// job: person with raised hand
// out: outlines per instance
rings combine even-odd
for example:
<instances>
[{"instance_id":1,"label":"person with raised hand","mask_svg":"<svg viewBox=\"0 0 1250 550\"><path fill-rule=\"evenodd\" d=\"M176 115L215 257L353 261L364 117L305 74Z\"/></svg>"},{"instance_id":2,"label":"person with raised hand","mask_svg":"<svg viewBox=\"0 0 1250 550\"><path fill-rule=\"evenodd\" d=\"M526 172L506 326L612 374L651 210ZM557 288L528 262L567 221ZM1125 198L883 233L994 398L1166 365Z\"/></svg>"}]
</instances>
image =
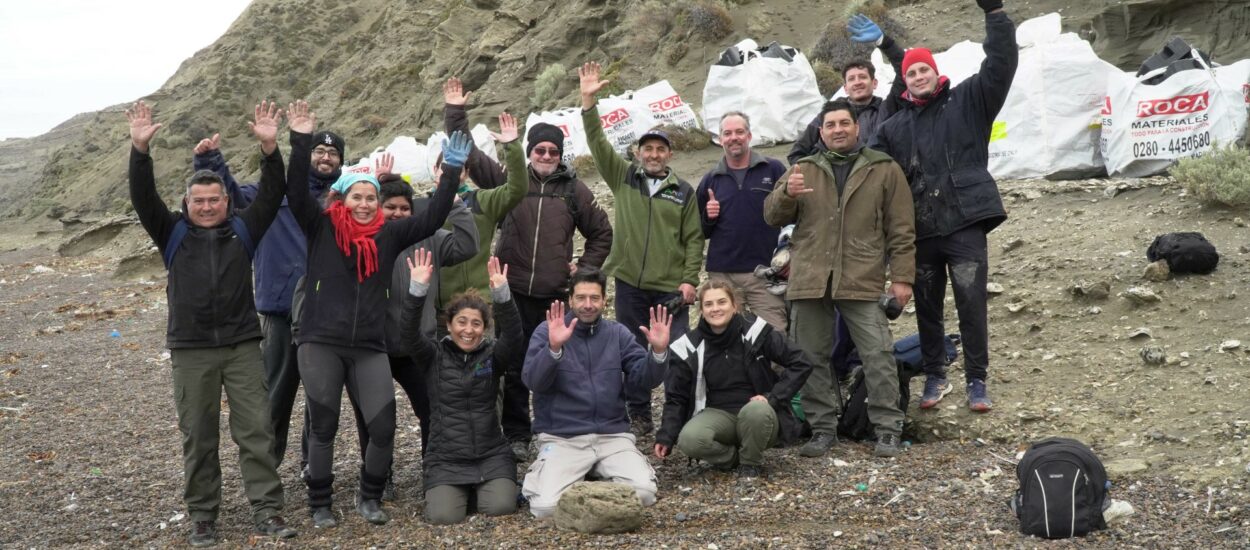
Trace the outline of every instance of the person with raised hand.
<instances>
[{"instance_id":1,"label":"person with raised hand","mask_svg":"<svg viewBox=\"0 0 1250 550\"><path fill-rule=\"evenodd\" d=\"M1008 218L996 182L988 170L988 145L995 128L995 120L1009 93L1020 58L1014 24L1003 10L1003 0L976 0L985 15L986 38L983 47L986 56L978 72L954 86L939 71L931 52L923 47L907 50L900 74L906 85L902 108L881 127L869 146L889 154L904 168L914 201L916 234L916 316L926 382L919 406L923 409L934 408L953 387L946 377L944 312L948 273L958 316L967 404L972 412L988 412L993 408L987 385L989 363L987 278L989 269L988 234Z\"/></svg>"},{"instance_id":2,"label":"person with raised hand","mask_svg":"<svg viewBox=\"0 0 1250 550\"><path fill-rule=\"evenodd\" d=\"M185 484L184 501L194 526L188 542L195 548L217 544L216 526L221 500L221 471L219 461L219 426L223 388L230 409L230 434L237 445L244 490L250 503L257 535L287 538L297 535L279 515L284 507L283 489L271 451L274 436L268 420L260 342L262 335L252 297L251 266L253 248L273 223L286 188L282 157L275 141L281 113L276 104L263 101L256 106L249 125L261 148L261 180L256 198L247 208L236 210L220 177L208 170L197 170L186 183L182 212L170 212L157 192L149 143L162 124L154 122L151 109L141 100L127 110L132 144L129 169L130 197L140 221L164 257L167 269L168 318L166 344L170 349L175 404L183 446ZM299 168L294 161L291 176L298 176Z\"/></svg>"},{"instance_id":3,"label":"person with raised hand","mask_svg":"<svg viewBox=\"0 0 1250 550\"><path fill-rule=\"evenodd\" d=\"M308 240L308 268L299 320L299 368L305 389L310 425L309 466L306 481L314 527L325 528L337 524L332 508L333 454L343 388L356 396L370 436L361 471L356 511L369 522L381 525L390 519L380 504L392 458L395 417L394 387L390 372L385 335L387 295L395 260L402 250L434 234L446 220L471 142L468 136L455 132L444 144L445 159L442 177L425 213L385 224L380 206L378 181L369 174L345 174L332 186L333 196L323 210L308 189L307 179L289 178L287 196L290 208ZM298 101L288 107L294 158L309 155L316 118L306 102Z\"/></svg>"},{"instance_id":4,"label":"person with raised hand","mask_svg":"<svg viewBox=\"0 0 1250 550\"><path fill-rule=\"evenodd\" d=\"M844 91L860 129L860 144L866 144L876 133L878 128L901 107L901 95L906 88L901 75L904 50L871 19L862 14L857 14L848 19L847 30L852 42L864 44L874 44L894 69L895 78L885 99L874 95L878 84L873 63L866 59L852 59L841 66ZM792 166L800 159L817 153L824 149L820 133L821 122L817 116L806 128L801 136L796 140L786 157Z\"/></svg>"},{"instance_id":5,"label":"person with raised hand","mask_svg":"<svg viewBox=\"0 0 1250 550\"><path fill-rule=\"evenodd\" d=\"M269 420L275 436L272 452L280 466L286 453L291 416L300 382L293 331L293 309L298 283L305 274L307 259L307 240L284 198L273 224L256 246L254 266L255 290L255 307L260 316L260 324L263 335L262 346L269 402ZM322 130L314 135L306 178L308 189L319 202L340 176L346 147L345 140L333 132ZM199 141L195 148L194 169L212 171L220 177L235 208L245 208L257 198L259 190L257 183L239 184L233 177L220 148L220 134ZM307 466L307 415L305 411L304 433L301 438L300 457L302 470Z\"/></svg>"},{"instance_id":6,"label":"person with raised hand","mask_svg":"<svg viewBox=\"0 0 1250 550\"><path fill-rule=\"evenodd\" d=\"M783 330L777 329L760 317L740 312L736 293L730 282L709 280L699 288L700 319L696 328L674 342L671 349L664 413L654 448L656 457L666 458L675 446L689 457L702 460L721 470L737 469L739 476L748 479L764 476L763 455L765 450L779 443L790 444L799 436L801 426L791 407L791 401L811 373L812 365L802 350L788 341ZM782 366L780 374L774 371L773 364Z\"/></svg>"},{"instance_id":7,"label":"person with raised hand","mask_svg":"<svg viewBox=\"0 0 1250 550\"><path fill-rule=\"evenodd\" d=\"M435 266L431 252L419 249L408 261L411 281L404 307L402 338L410 352L415 369L425 380L430 408L429 447L423 458L426 519L433 524L458 523L475 510L468 503L476 500L476 511L491 517L515 512L517 501L516 464L498 421L497 396L500 381L507 370L520 370L524 343L517 310L511 299L507 276L508 266L491 256L486 266L493 305L488 303L473 289L454 297L445 309L447 335L436 340L421 330L421 318ZM496 326L497 338L490 338L491 318Z\"/></svg>"},{"instance_id":8,"label":"person with raised hand","mask_svg":"<svg viewBox=\"0 0 1250 550\"><path fill-rule=\"evenodd\" d=\"M688 305L693 303L704 258L704 235L701 228L699 207L694 187L679 177L669 164L673 157L672 144L666 132L656 127L646 132L637 141L638 160L630 163L616 153L603 130L594 96L610 82L601 79L602 69L598 62L587 62L578 69L583 121L587 142L598 170L613 194L615 215L610 252L604 263L603 273L615 278L615 309L618 320L632 331L639 346L647 344L645 334L633 328L646 323L649 311L656 306L670 306L675 337L686 333L689 327ZM628 396L631 430L640 437L651 435L654 428L650 392L631 387Z\"/></svg>"},{"instance_id":9,"label":"person with raised hand","mask_svg":"<svg viewBox=\"0 0 1250 550\"><path fill-rule=\"evenodd\" d=\"M531 514L540 518L552 516L562 493L592 471L598 478L630 485L644 507L654 504L657 490L655 472L636 446L636 435L630 433L626 409L626 391L648 393L662 382L666 372L672 315L661 305L649 310L649 323L636 329L643 334L650 350L642 348L623 324L602 317L607 283L605 275L593 268L581 268L572 277L567 313L564 301L553 301L545 322L539 325L530 339L521 378L533 394L537 454L524 479L522 491L530 503Z\"/></svg>"},{"instance_id":10,"label":"person with raised hand","mask_svg":"<svg viewBox=\"0 0 1250 550\"><path fill-rule=\"evenodd\" d=\"M449 135L457 130L468 135L470 131L466 107L472 92L466 92L460 78L452 76L443 84L444 106L444 131ZM504 185L508 179L502 165L497 160L478 148L474 144L465 164L466 179L479 189L493 189Z\"/></svg>"}]
</instances>

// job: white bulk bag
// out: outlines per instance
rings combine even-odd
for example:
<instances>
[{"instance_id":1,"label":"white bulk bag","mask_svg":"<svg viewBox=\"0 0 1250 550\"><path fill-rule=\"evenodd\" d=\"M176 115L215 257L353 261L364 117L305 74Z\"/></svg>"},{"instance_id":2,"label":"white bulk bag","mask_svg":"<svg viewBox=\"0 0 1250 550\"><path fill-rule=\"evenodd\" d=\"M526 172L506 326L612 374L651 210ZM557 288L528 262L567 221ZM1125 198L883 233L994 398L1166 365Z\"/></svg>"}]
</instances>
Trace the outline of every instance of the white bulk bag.
<instances>
[{"instance_id":1,"label":"white bulk bag","mask_svg":"<svg viewBox=\"0 0 1250 550\"><path fill-rule=\"evenodd\" d=\"M648 107L660 125L675 125L687 128L699 128L699 121L692 107L686 104L667 80L662 80L634 92L632 96L634 100Z\"/></svg>"},{"instance_id":2,"label":"white bulk bag","mask_svg":"<svg viewBox=\"0 0 1250 550\"><path fill-rule=\"evenodd\" d=\"M528 131L533 125L544 122L560 128L565 135L562 160L566 165L570 165L577 156L589 155L590 153L583 127L581 108L567 108L555 111L528 114L524 128L520 128L523 150L528 150Z\"/></svg>"},{"instance_id":3,"label":"white bulk bag","mask_svg":"<svg viewBox=\"0 0 1250 550\"><path fill-rule=\"evenodd\" d=\"M743 60L741 64L730 66L717 64L710 67L703 94L702 118L706 129L718 140L720 117L729 111L740 111L750 116L753 138L751 144L756 147L795 140L819 112L825 100L819 93L814 72L806 57L794 48L782 47L793 59L763 56L754 40L746 39L733 47L739 50Z\"/></svg>"}]
</instances>

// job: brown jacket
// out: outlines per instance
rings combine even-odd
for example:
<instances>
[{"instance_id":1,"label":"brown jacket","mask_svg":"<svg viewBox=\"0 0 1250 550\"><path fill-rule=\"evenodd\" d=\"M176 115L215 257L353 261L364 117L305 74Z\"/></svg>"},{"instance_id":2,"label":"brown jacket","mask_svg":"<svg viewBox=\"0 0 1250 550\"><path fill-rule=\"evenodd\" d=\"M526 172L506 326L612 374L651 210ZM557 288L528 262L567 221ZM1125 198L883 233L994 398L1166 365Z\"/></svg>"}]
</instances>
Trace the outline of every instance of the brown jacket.
<instances>
[{"instance_id":1,"label":"brown jacket","mask_svg":"<svg viewBox=\"0 0 1250 550\"><path fill-rule=\"evenodd\" d=\"M827 281L832 278L833 299L877 300L885 289L887 260L893 282L913 284L915 276L915 243L914 208L908 183L900 167L888 155L863 147L856 159L839 200L832 168L821 153L801 159L779 180L764 204L764 220L775 228L794 223L787 300L818 299L824 296ZM794 171L802 172L806 185L814 191L794 199L786 194L786 184Z\"/></svg>"}]
</instances>

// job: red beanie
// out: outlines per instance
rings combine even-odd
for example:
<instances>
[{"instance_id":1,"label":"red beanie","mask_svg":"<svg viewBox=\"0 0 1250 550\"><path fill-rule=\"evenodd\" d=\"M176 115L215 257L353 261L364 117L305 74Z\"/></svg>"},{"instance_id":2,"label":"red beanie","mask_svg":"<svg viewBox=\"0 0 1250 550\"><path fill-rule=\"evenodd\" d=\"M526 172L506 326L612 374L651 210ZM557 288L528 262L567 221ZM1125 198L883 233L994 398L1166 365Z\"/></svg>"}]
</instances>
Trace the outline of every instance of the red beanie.
<instances>
[{"instance_id":1,"label":"red beanie","mask_svg":"<svg viewBox=\"0 0 1250 550\"><path fill-rule=\"evenodd\" d=\"M906 51L902 64L902 70L905 75L910 66L917 62L924 63L930 66L936 74L938 71L936 63L929 49L925 48L914 48Z\"/></svg>"}]
</instances>

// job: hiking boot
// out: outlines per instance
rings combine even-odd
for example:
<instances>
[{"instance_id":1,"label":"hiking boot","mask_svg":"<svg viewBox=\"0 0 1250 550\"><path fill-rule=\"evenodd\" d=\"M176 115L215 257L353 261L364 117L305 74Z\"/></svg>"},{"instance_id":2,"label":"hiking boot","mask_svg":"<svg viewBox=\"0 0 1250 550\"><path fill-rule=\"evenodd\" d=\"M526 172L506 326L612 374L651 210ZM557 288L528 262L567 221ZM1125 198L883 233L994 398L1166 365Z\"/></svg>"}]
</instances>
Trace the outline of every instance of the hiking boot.
<instances>
[{"instance_id":1,"label":"hiking boot","mask_svg":"<svg viewBox=\"0 0 1250 550\"><path fill-rule=\"evenodd\" d=\"M649 411L635 415L631 415L630 424L630 431L639 439L646 437L651 435L654 429L654 424Z\"/></svg>"},{"instance_id":2,"label":"hiking boot","mask_svg":"<svg viewBox=\"0 0 1250 550\"><path fill-rule=\"evenodd\" d=\"M838 441L837 435L833 433L825 433L821 432L816 434L805 444L799 449L799 454L804 457L820 457L827 453Z\"/></svg>"},{"instance_id":3,"label":"hiking boot","mask_svg":"<svg viewBox=\"0 0 1250 550\"><path fill-rule=\"evenodd\" d=\"M934 407L945 396L952 391L953 386L943 377L931 376L926 376L924 391L919 404L920 409L928 409Z\"/></svg>"},{"instance_id":4,"label":"hiking boot","mask_svg":"<svg viewBox=\"0 0 1250 550\"><path fill-rule=\"evenodd\" d=\"M759 465L750 465L744 464L739 466L737 471L739 479L750 480L758 478L763 478L765 474L763 467Z\"/></svg>"},{"instance_id":5,"label":"hiking boot","mask_svg":"<svg viewBox=\"0 0 1250 550\"><path fill-rule=\"evenodd\" d=\"M336 527L337 523L332 510L328 505L323 507L314 507L310 510L314 527L318 529L326 529Z\"/></svg>"},{"instance_id":6,"label":"hiking boot","mask_svg":"<svg viewBox=\"0 0 1250 550\"><path fill-rule=\"evenodd\" d=\"M272 537L282 539L297 537L298 532L287 525L282 517L275 515L261 522L256 525L256 533L261 536Z\"/></svg>"},{"instance_id":7,"label":"hiking boot","mask_svg":"<svg viewBox=\"0 0 1250 550\"><path fill-rule=\"evenodd\" d=\"M992 403L988 395L986 385L983 380L973 379L967 386L967 393L969 409L974 412L989 412L992 408Z\"/></svg>"},{"instance_id":8,"label":"hiking boot","mask_svg":"<svg viewBox=\"0 0 1250 550\"><path fill-rule=\"evenodd\" d=\"M205 521L195 521L192 532L188 539L189 545L193 547L206 547L218 544L218 540L214 521L209 520Z\"/></svg>"},{"instance_id":9,"label":"hiking boot","mask_svg":"<svg viewBox=\"0 0 1250 550\"><path fill-rule=\"evenodd\" d=\"M874 456L879 457L896 457L903 453L900 441L900 436L897 434L888 433L879 435L874 449Z\"/></svg>"},{"instance_id":10,"label":"hiking boot","mask_svg":"<svg viewBox=\"0 0 1250 550\"><path fill-rule=\"evenodd\" d=\"M376 525L383 525L389 521L389 515L382 509L380 500L372 499L362 499L358 498L356 509L359 514L367 521Z\"/></svg>"},{"instance_id":11,"label":"hiking boot","mask_svg":"<svg viewBox=\"0 0 1250 550\"><path fill-rule=\"evenodd\" d=\"M516 462L520 463L529 461L530 453L530 445L528 441L520 440L510 442L510 447L516 461Z\"/></svg>"},{"instance_id":12,"label":"hiking boot","mask_svg":"<svg viewBox=\"0 0 1250 550\"><path fill-rule=\"evenodd\" d=\"M388 472L385 484L383 489L382 498L383 501L394 502L397 498L397 489L394 480L394 475L393 470Z\"/></svg>"}]
</instances>

